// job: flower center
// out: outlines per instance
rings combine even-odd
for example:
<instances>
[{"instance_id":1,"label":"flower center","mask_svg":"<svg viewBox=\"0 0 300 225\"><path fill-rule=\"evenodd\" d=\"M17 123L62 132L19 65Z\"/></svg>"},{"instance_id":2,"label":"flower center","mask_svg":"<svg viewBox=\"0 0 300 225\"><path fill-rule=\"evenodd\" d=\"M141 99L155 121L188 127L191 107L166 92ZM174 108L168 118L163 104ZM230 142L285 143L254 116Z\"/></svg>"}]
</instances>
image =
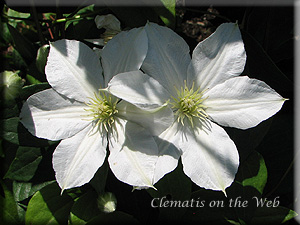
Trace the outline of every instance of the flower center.
<instances>
[{"instance_id":1,"label":"flower center","mask_svg":"<svg viewBox=\"0 0 300 225\"><path fill-rule=\"evenodd\" d=\"M184 119L187 118L190 122L193 128L194 124L194 121L193 123L194 118L197 118L201 120L201 121L205 121L208 116L204 109L208 108L203 105L203 101L207 99L208 98L203 98L203 94L205 91L200 92L200 87L196 90L194 90L194 82L190 90L189 88L188 88L185 80L185 85L180 90L176 89L177 93L177 97L172 97L173 101L170 102L177 118L178 122L180 121L184 126Z\"/></svg>"},{"instance_id":2,"label":"flower center","mask_svg":"<svg viewBox=\"0 0 300 225\"><path fill-rule=\"evenodd\" d=\"M108 131L108 127L109 129L115 121L115 116L118 112L116 105L117 105L118 99L110 95L105 93L99 92L98 94L94 93L94 98L90 98L90 101L85 104L89 107L84 110L90 112L89 117L91 117L94 124L94 126L99 126L97 127L103 126L106 131Z\"/></svg>"}]
</instances>

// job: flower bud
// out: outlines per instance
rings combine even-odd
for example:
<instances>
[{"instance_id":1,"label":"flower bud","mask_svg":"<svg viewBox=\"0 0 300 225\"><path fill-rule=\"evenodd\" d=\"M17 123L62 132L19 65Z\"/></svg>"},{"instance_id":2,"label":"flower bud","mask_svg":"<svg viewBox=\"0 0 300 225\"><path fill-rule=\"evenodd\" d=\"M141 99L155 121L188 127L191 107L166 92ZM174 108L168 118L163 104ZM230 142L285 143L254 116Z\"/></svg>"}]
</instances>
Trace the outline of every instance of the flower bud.
<instances>
[{"instance_id":1,"label":"flower bud","mask_svg":"<svg viewBox=\"0 0 300 225\"><path fill-rule=\"evenodd\" d=\"M22 79L17 75L18 71L14 72L10 71L5 71L0 73L0 89L3 95L4 100L11 100L17 97L24 83Z\"/></svg>"},{"instance_id":2,"label":"flower bud","mask_svg":"<svg viewBox=\"0 0 300 225\"><path fill-rule=\"evenodd\" d=\"M98 207L102 212L106 213L110 213L115 211L116 210L117 200L114 194L110 192L106 192L98 197L97 201L98 205Z\"/></svg>"}]
</instances>

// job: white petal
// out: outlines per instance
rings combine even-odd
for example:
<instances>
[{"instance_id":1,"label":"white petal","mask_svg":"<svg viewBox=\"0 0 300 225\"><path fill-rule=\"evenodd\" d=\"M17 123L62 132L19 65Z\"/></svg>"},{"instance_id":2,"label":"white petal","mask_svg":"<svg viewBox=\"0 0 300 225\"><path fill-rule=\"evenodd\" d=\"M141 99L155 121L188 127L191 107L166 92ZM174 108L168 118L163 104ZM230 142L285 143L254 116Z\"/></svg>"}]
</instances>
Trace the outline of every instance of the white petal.
<instances>
[{"instance_id":1,"label":"white petal","mask_svg":"<svg viewBox=\"0 0 300 225\"><path fill-rule=\"evenodd\" d=\"M197 45L193 52L191 65L190 63L188 73L188 83L190 86L193 81L196 87L201 87L201 90L205 90L206 88L210 88L232 77L239 75L243 71L246 60L246 55L243 42L240 31L237 24L231 23L225 23L220 25L214 33L206 39Z\"/></svg>"},{"instance_id":2,"label":"white petal","mask_svg":"<svg viewBox=\"0 0 300 225\"><path fill-rule=\"evenodd\" d=\"M153 135L158 135L161 133L171 125L174 119L173 113L171 109L169 107L165 106L162 107L157 109L151 110L143 110L125 101L121 101L117 106L118 112L118 116L126 120L137 123L138 124L145 128Z\"/></svg>"},{"instance_id":3,"label":"white petal","mask_svg":"<svg viewBox=\"0 0 300 225\"><path fill-rule=\"evenodd\" d=\"M166 103L170 96L169 92L157 81L151 77L145 74L140 71L130 71L132 72L122 73L114 76L108 84L107 90L114 95L131 103L141 107L154 106L158 107Z\"/></svg>"},{"instance_id":4,"label":"white petal","mask_svg":"<svg viewBox=\"0 0 300 225\"><path fill-rule=\"evenodd\" d=\"M108 159L110 167L114 174L119 180L124 182L130 185L140 187L153 187L153 179L156 162L157 162L158 154L157 146L152 136L143 128L137 124L120 119L115 123L116 130L113 135L114 136L109 137L109 146L110 154Z\"/></svg>"},{"instance_id":5,"label":"white petal","mask_svg":"<svg viewBox=\"0 0 300 225\"><path fill-rule=\"evenodd\" d=\"M234 179L239 166L239 156L235 145L223 128L211 122L210 125L210 129L199 129L186 133L187 140L184 144L184 150L182 156L183 169L186 175L190 177L192 181L201 187L208 189L225 191L226 187L230 186Z\"/></svg>"},{"instance_id":6,"label":"white petal","mask_svg":"<svg viewBox=\"0 0 300 225\"><path fill-rule=\"evenodd\" d=\"M119 73L132 71L139 70L146 56L148 48L147 37L144 29L140 28L135 28L128 31L124 31L115 36L112 40L109 41L103 49L101 56L101 60L104 71L105 82L105 86L113 76Z\"/></svg>"},{"instance_id":7,"label":"white petal","mask_svg":"<svg viewBox=\"0 0 300 225\"><path fill-rule=\"evenodd\" d=\"M207 91L203 97L208 96L208 99L203 103L208 107L206 111L210 118L221 125L245 129L256 126L256 125L272 116L280 110L283 104L286 99L282 98L279 94L265 83L255 79L251 79L245 76L232 78L222 83Z\"/></svg>"},{"instance_id":8,"label":"white petal","mask_svg":"<svg viewBox=\"0 0 300 225\"><path fill-rule=\"evenodd\" d=\"M84 119L83 115L85 115L87 111L84 111L85 106L84 104L67 98L59 94L52 89L48 89L37 93L29 97L27 101L23 105L20 116L22 124L35 136L52 140L58 140L67 138L75 134L85 128L91 122Z\"/></svg>"},{"instance_id":9,"label":"white petal","mask_svg":"<svg viewBox=\"0 0 300 225\"><path fill-rule=\"evenodd\" d=\"M120 25L120 21L113 15L112 14L108 14L106 15L97 15L95 18L95 22L98 29L104 28L106 29L118 31L121 31Z\"/></svg>"},{"instance_id":10,"label":"white petal","mask_svg":"<svg viewBox=\"0 0 300 225\"><path fill-rule=\"evenodd\" d=\"M142 69L145 73L150 75L158 81L170 92L171 92L172 96L176 94L176 91L174 87L182 87L184 84L184 80L188 79L187 78L187 69L189 64L191 60L189 53L189 47L185 41L178 35L170 29L166 27L163 27L153 23L148 23L145 27L147 34L149 42L148 52L145 60L143 64Z\"/></svg>"},{"instance_id":11,"label":"white petal","mask_svg":"<svg viewBox=\"0 0 300 225\"><path fill-rule=\"evenodd\" d=\"M180 158L181 154L180 143L184 141L185 141L184 135L184 131L183 127L179 124L175 122L170 127L157 137L155 137L155 140L158 146L159 153L159 157L156 166L154 179L154 183L158 182L163 176L172 171L177 167L179 158Z\"/></svg>"},{"instance_id":12,"label":"white petal","mask_svg":"<svg viewBox=\"0 0 300 225\"><path fill-rule=\"evenodd\" d=\"M86 45L78 41L72 40L61 40L51 43L47 64L45 69L48 82L58 92L72 99L83 102L88 101L87 97L93 97L93 93L98 91L98 90L103 84L102 67L101 69L100 61L96 54Z\"/></svg>"},{"instance_id":13,"label":"white petal","mask_svg":"<svg viewBox=\"0 0 300 225\"><path fill-rule=\"evenodd\" d=\"M91 180L98 169L103 163L106 157L107 137L106 133L104 132L95 131L91 125L71 138L69 138L61 141L57 147L53 155L53 167L55 171L56 179L58 183L62 190L71 188L81 186Z\"/></svg>"}]
</instances>

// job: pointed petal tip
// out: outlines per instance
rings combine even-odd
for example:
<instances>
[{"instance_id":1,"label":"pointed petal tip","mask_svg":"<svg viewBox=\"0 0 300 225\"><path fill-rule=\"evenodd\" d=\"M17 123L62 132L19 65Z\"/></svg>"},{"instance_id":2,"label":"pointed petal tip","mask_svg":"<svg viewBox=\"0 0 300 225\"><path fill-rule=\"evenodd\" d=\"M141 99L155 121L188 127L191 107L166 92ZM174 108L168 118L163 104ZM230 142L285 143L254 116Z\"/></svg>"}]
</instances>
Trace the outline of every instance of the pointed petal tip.
<instances>
[{"instance_id":1,"label":"pointed petal tip","mask_svg":"<svg viewBox=\"0 0 300 225\"><path fill-rule=\"evenodd\" d=\"M227 194L225 190L226 189L222 189L222 191L224 194L227 199Z\"/></svg>"},{"instance_id":2,"label":"pointed petal tip","mask_svg":"<svg viewBox=\"0 0 300 225\"><path fill-rule=\"evenodd\" d=\"M65 189L64 186L62 189L61 187L61 191L60 195L62 196Z\"/></svg>"},{"instance_id":3,"label":"pointed petal tip","mask_svg":"<svg viewBox=\"0 0 300 225\"><path fill-rule=\"evenodd\" d=\"M157 191L159 190L152 185L152 187L150 188L152 188L156 191Z\"/></svg>"}]
</instances>

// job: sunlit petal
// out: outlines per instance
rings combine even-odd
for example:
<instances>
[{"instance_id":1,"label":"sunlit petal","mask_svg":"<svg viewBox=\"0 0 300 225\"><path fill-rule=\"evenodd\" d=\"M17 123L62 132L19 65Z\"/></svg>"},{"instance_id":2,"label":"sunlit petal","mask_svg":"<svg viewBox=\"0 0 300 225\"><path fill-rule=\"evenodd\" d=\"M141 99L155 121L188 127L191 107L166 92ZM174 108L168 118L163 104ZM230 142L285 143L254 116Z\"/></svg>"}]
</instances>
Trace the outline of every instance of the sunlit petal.
<instances>
[{"instance_id":1,"label":"sunlit petal","mask_svg":"<svg viewBox=\"0 0 300 225\"><path fill-rule=\"evenodd\" d=\"M201 187L208 189L225 191L226 187L230 186L234 179L239 166L239 156L235 145L223 128L211 122L209 128L196 129L185 133L187 140L183 144L185 149L183 152L182 157L183 169L186 175L190 177L192 181Z\"/></svg>"},{"instance_id":2,"label":"sunlit petal","mask_svg":"<svg viewBox=\"0 0 300 225\"><path fill-rule=\"evenodd\" d=\"M143 64L142 69L146 74L148 74L158 81L173 95L176 91L174 87L181 87L187 78L187 69L189 64L191 60L189 53L189 47L186 42L182 38L169 28L160 26L156 24L152 23L148 23L145 27L148 36L149 44L147 56Z\"/></svg>"},{"instance_id":3,"label":"sunlit petal","mask_svg":"<svg viewBox=\"0 0 300 225\"><path fill-rule=\"evenodd\" d=\"M91 122L84 119L83 115L87 113L83 110L85 105L81 103L67 98L59 94L52 89L49 89L44 91L39 92L29 97L29 98L24 104L22 108L20 116L20 120L25 127L34 135L41 138L45 138L51 140L58 140L67 138L75 134L85 128Z\"/></svg>"},{"instance_id":4,"label":"sunlit petal","mask_svg":"<svg viewBox=\"0 0 300 225\"><path fill-rule=\"evenodd\" d=\"M145 74L140 71L130 71L132 72L122 73L117 75L112 78L108 85L107 90L114 95L131 103L141 107L160 106L166 103L170 96L169 92L157 81L151 77Z\"/></svg>"},{"instance_id":5,"label":"sunlit petal","mask_svg":"<svg viewBox=\"0 0 300 225\"><path fill-rule=\"evenodd\" d=\"M62 190L80 186L90 181L98 169L103 163L105 159L106 155L107 140L107 136L105 132L99 132L96 127L93 130L91 125L86 128L77 134L71 137L60 142L55 151L53 155L53 167L55 171L57 181Z\"/></svg>"},{"instance_id":6,"label":"sunlit petal","mask_svg":"<svg viewBox=\"0 0 300 225\"><path fill-rule=\"evenodd\" d=\"M47 64L45 69L48 82L58 92L69 98L77 100L77 101L86 102L88 98L93 96L93 93L103 86L103 79L102 70L99 59L95 53L88 46L81 42L73 40L66 40L64 39L51 43Z\"/></svg>"},{"instance_id":7,"label":"sunlit petal","mask_svg":"<svg viewBox=\"0 0 300 225\"><path fill-rule=\"evenodd\" d=\"M109 146L110 154L108 159L110 167L116 177L120 180L130 185L140 187L153 187L153 180L155 168L158 156L158 151L157 146L153 138L147 130L137 124L120 119L117 120L119 121L115 123L115 126L117 133L113 133L109 138Z\"/></svg>"},{"instance_id":8,"label":"sunlit petal","mask_svg":"<svg viewBox=\"0 0 300 225\"><path fill-rule=\"evenodd\" d=\"M244 76L232 78L222 83L207 91L204 95L208 97L204 103L206 107L208 107L206 111L210 118L221 125L245 129L256 126L256 125L272 116L280 110L283 104L286 99L282 97L264 82Z\"/></svg>"},{"instance_id":9,"label":"sunlit petal","mask_svg":"<svg viewBox=\"0 0 300 225\"><path fill-rule=\"evenodd\" d=\"M205 90L206 88L210 88L232 77L240 75L244 68L246 60L246 53L240 31L238 25L233 23L225 23L220 25L214 33L206 39L197 45L193 52L192 61L188 69L188 82L190 86L194 81L196 87L201 87L201 90Z\"/></svg>"},{"instance_id":10,"label":"sunlit petal","mask_svg":"<svg viewBox=\"0 0 300 225\"><path fill-rule=\"evenodd\" d=\"M140 28L136 28L129 31L124 31L115 36L112 40L110 40L104 48L101 54L101 60L104 71L105 83L105 87L113 76L119 73L132 71L139 70L146 56L148 48L147 37L144 29Z\"/></svg>"}]
</instances>

